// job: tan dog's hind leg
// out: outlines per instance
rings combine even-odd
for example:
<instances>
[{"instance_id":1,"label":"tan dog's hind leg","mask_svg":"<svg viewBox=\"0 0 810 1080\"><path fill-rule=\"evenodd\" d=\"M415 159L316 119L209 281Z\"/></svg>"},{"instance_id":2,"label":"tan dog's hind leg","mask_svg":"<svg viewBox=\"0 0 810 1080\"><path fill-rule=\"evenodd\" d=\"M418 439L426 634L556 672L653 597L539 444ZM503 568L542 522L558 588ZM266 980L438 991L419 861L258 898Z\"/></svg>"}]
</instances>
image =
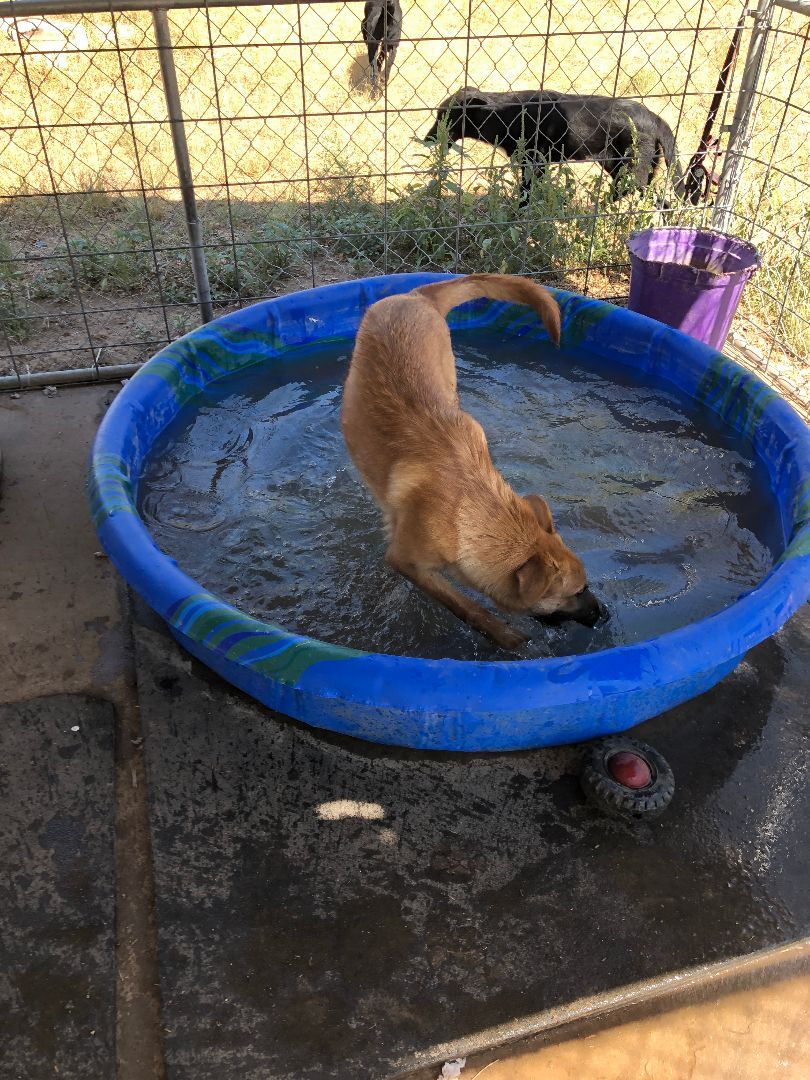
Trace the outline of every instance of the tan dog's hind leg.
<instances>
[{"instance_id":1,"label":"tan dog's hind leg","mask_svg":"<svg viewBox=\"0 0 810 1080\"><path fill-rule=\"evenodd\" d=\"M389 550L386 557L390 566L447 608L455 615L474 629L487 636L499 646L510 651L514 651L526 642L527 638L510 628L501 620L474 601L461 593L437 571L413 564L399 558Z\"/></svg>"}]
</instances>

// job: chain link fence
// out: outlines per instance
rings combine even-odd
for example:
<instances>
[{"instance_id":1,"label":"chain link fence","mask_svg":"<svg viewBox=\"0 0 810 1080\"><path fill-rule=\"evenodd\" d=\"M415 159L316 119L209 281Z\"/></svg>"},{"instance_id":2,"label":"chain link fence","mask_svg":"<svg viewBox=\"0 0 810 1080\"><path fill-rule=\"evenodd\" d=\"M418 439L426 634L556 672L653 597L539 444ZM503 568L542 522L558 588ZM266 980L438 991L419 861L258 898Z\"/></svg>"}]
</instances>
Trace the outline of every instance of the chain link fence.
<instances>
[{"instance_id":1,"label":"chain link fence","mask_svg":"<svg viewBox=\"0 0 810 1080\"><path fill-rule=\"evenodd\" d=\"M403 4L402 36L388 84L372 88L359 3L276 3L248 7L190 0L158 5L152 0L16 0L0 4L0 384L119 376L209 315L292 289L354 276L422 269L519 272L620 303L628 292L627 235L654 222L711 224L713 215L760 246L765 265L748 292L735 328L737 346L796 399L807 398L808 294L808 36L804 0L784 7L762 0L756 22L736 0L543 0L417 0ZM520 162L481 142L423 142L443 100L466 85L493 91L536 89L634 98L665 119L675 134L683 165L696 149L730 40L741 21L746 29L715 130L727 134L747 101L745 130L737 123L733 173L726 164L721 206L693 206L674 197L665 169L648 190L615 195L607 173L594 163L559 164L534 177L529 199L520 198ZM765 42L755 80L745 95L745 73L751 74L752 26Z\"/></svg>"},{"instance_id":2,"label":"chain link fence","mask_svg":"<svg viewBox=\"0 0 810 1080\"><path fill-rule=\"evenodd\" d=\"M748 285L743 309L730 337L730 350L737 350L746 362L760 370L806 413L810 398L810 3L794 0L782 4L760 0L741 82L713 224L752 241L763 254L763 268Z\"/></svg>"}]
</instances>

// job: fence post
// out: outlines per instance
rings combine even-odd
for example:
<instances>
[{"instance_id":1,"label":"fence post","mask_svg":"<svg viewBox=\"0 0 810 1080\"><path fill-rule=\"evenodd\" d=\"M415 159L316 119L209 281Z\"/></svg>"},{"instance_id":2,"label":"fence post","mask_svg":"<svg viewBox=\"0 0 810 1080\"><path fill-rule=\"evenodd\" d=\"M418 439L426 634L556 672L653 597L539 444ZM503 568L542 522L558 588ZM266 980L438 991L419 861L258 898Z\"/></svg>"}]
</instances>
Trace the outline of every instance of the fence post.
<instances>
[{"instance_id":1,"label":"fence post","mask_svg":"<svg viewBox=\"0 0 810 1080\"><path fill-rule=\"evenodd\" d=\"M176 74L171 36L166 10L159 8L152 12L155 33L180 189L184 205L189 239L191 261L201 318L203 323L210 321L213 317L210 286L202 240L202 232L197 210L196 200L181 103Z\"/></svg>"},{"instance_id":2,"label":"fence post","mask_svg":"<svg viewBox=\"0 0 810 1080\"><path fill-rule=\"evenodd\" d=\"M775 0L760 0L756 11L748 13L754 15L754 21L727 147L712 216L712 227L721 231L726 231L732 214L743 169L744 157L750 143L750 131L756 94L768 35L770 29Z\"/></svg>"}]
</instances>

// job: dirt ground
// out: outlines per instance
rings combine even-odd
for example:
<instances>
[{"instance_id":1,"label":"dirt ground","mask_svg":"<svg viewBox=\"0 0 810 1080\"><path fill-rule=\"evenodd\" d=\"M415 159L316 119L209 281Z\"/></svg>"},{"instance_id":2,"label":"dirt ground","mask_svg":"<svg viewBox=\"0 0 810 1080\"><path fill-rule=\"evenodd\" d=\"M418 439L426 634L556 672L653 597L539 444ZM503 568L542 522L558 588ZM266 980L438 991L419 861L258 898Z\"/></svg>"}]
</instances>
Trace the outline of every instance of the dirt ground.
<instances>
[{"instance_id":1,"label":"dirt ground","mask_svg":"<svg viewBox=\"0 0 810 1080\"><path fill-rule=\"evenodd\" d=\"M199 325L199 311L195 303L162 305L160 296L152 292L139 291L116 297L104 292L84 291L81 297L86 315L64 314L64 304L40 303L32 306L32 313L38 317L24 344L14 346L14 358L0 354L0 375L27 374L97 366L101 368L116 365L143 363L168 343ZM336 261L325 258L316 260L313 271L309 268L290 277L278 291L267 293L268 297L345 279L347 272ZM238 305L217 305L216 315L226 314Z\"/></svg>"}]
</instances>

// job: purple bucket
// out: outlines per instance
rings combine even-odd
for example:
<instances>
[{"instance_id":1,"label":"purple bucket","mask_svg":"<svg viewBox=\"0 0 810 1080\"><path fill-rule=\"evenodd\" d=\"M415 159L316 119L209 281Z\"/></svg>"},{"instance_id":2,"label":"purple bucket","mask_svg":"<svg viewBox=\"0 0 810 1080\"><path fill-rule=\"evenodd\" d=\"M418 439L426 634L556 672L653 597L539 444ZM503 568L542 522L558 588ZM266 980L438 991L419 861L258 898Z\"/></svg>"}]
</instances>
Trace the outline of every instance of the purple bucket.
<instances>
[{"instance_id":1,"label":"purple bucket","mask_svg":"<svg viewBox=\"0 0 810 1080\"><path fill-rule=\"evenodd\" d=\"M632 235L628 242L631 265L629 309L680 330L716 349L722 349L745 284L761 263L756 247L747 242L719 232L691 228L663 227L649 229Z\"/></svg>"}]
</instances>

